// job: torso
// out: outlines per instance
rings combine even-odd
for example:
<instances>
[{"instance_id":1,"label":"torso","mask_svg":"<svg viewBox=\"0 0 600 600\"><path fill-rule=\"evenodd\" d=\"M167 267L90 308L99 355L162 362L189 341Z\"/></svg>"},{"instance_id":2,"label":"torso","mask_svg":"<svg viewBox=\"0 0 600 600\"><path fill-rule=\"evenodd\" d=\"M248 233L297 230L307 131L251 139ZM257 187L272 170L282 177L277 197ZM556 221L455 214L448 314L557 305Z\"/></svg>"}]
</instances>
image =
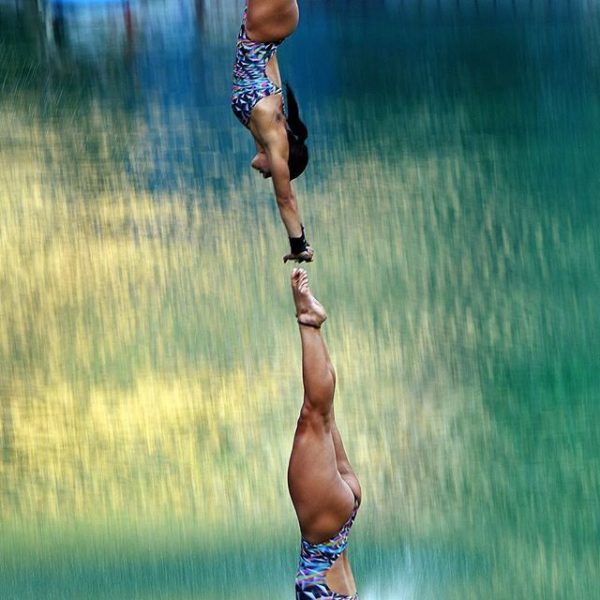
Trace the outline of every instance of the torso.
<instances>
[{"instance_id":1,"label":"torso","mask_svg":"<svg viewBox=\"0 0 600 600\"><path fill-rule=\"evenodd\" d=\"M249 38L246 28L246 18L244 18L238 37L235 62L233 73L233 81L231 105L234 113L243 125L249 128L252 112L258 103L264 99L273 96L281 97L282 91L280 85L271 79L269 75L273 74L273 68L268 68L281 42L258 42Z\"/></svg>"},{"instance_id":2,"label":"torso","mask_svg":"<svg viewBox=\"0 0 600 600\"><path fill-rule=\"evenodd\" d=\"M233 112L243 125L251 129L255 138L260 138L260 132L254 131L251 125L252 113L259 103L265 104L264 108L273 111L274 121L285 113L280 75L276 57L278 46L295 30L299 18L298 7L295 0L248 0L238 38L233 74L232 105ZM277 97L275 102L265 102L273 96Z\"/></svg>"}]
</instances>

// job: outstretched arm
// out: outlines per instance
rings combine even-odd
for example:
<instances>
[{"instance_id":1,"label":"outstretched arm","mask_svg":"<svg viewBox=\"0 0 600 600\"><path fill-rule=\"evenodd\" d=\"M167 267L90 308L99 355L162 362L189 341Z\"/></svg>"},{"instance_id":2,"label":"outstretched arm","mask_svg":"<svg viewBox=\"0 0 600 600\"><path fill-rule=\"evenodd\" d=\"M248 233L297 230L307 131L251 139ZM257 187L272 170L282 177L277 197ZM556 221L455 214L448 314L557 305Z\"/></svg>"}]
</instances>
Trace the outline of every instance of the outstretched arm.
<instances>
[{"instance_id":1,"label":"outstretched arm","mask_svg":"<svg viewBox=\"0 0 600 600\"><path fill-rule=\"evenodd\" d=\"M288 233L290 244L290 253L284 256L284 262L291 260L299 262L310 262L313 258L314 251L308 244L304 234L304 229L300 219L296 199L290 180L288 163L280 155L270 156L271 172L275 194L281 217Z\"/></svg>"},{"instance_id":2,"label":"outstretched arm","mask_svg":"<svg viewBox=\"0 0 600 600\"><path fill-rule=\"evenodd\" d=\"M295 194L290 181L289 170L287 161L279 151L267 148L267 154L270 163L272 179L276 201L279 209L280 215L290 238L298 238L302 236L302 226Z\"/></svg>"},{"instance_id":3,"label":"outstretched arm","mask_svg":"<svg viewBox=\"0 0 600 600\"><path fill-rule=\"evenodd\" d=\"M255 106L251 123L251 130L257 142L257 147L265 153L269 164L269 171L272 178L275 196L279 211L290 241L290 253L284 257L284 262L290 260L311 262L313 255L313 251L306 241L296 199L291 181L288 163L289 153L289 145L285 118L281 112L273 109L272 103L282 101L276 96L269 96Z\"/></svg>"},{"instance_id":4,"label":"outstretched arm","mask_svg":"<svg viewBox=\"0 0 600 600\"><path fill-rule=\"evenodd\" d=\"M281 218L286 228L289 237L293 238L302 236L302 227L296 199L290 178L290 174L288 165L289 149L284 121L272 124L261 129L266 132L262 137L265 151L268 158L274 191ZM267 118L272 118L271 114ZM261 124L259 120L259 128Z\"/></svg>"}]
</instances>

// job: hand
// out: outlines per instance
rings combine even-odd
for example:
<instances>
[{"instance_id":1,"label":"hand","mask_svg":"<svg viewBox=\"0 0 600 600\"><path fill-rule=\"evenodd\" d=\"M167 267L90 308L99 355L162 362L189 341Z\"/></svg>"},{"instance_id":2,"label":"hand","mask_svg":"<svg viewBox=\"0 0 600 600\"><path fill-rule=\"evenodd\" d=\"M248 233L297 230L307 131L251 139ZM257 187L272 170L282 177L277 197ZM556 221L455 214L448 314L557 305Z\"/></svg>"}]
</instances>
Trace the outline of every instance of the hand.
<instances>
[{"instance_id":1,"label":"hand","mask_svg":"<svg viewBox=\"0 0 600 600\"><path fill-rule=\"evenodd\" d=\"M297 254L288 254L283 257L283 262L286 263L289 261L293 261L298 263L307 262L312 262L314 255L314 251L312 247L308 246L303 251Z\"/></svg>"}]
</instances>

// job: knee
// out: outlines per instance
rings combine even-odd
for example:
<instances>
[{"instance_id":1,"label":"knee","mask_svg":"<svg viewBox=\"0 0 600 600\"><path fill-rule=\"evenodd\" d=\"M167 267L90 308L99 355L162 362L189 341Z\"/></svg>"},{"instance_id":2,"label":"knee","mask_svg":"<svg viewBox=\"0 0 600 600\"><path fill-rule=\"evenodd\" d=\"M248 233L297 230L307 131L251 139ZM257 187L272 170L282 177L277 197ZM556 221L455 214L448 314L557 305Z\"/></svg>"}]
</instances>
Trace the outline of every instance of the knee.
<instances>
[{"instance_id":1,"label":"knee","mask_svg":"<svg viewBox=\"0 0 600 600\"><path fill-rule=\"evenodd\" d=\"M331 427L331 402L326 400L324 401L313 396L305 396L299 419L299 425L310 427L329 428Z\"/></svg>"}]
</instances>

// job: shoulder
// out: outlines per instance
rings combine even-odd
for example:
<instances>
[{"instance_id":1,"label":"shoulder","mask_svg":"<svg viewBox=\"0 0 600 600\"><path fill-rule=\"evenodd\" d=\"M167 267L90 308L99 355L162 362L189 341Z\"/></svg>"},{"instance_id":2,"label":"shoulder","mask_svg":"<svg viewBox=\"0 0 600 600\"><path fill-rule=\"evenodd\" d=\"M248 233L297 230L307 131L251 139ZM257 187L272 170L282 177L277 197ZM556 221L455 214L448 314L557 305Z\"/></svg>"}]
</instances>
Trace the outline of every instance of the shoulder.
<instances>
[{"instance_id":1,"label":"shoulder","mask_svg":"<svg viewBox=\"0 0 600 600\"><path fill-rule=\"evenodd\" d=\"M281 120L285 120L282 110L282 97L281 93L273 93L262 98L257 102L252 111L252 117L253 119L261 122L270 121L276 122Z\"/></svg>"},{"instance_id":2,"label":"shoulder","mask_svg":"<svg viewBox=\"0 0 600 600\"><path fill-rule=\"evenodd\" d=\"M264 145L269 145L283 143L287 143L286 121L282 111L281 95L272 95L262 99L256 104L251 113L250 128L255 137Z\"/></svg>"}]
</instances>

